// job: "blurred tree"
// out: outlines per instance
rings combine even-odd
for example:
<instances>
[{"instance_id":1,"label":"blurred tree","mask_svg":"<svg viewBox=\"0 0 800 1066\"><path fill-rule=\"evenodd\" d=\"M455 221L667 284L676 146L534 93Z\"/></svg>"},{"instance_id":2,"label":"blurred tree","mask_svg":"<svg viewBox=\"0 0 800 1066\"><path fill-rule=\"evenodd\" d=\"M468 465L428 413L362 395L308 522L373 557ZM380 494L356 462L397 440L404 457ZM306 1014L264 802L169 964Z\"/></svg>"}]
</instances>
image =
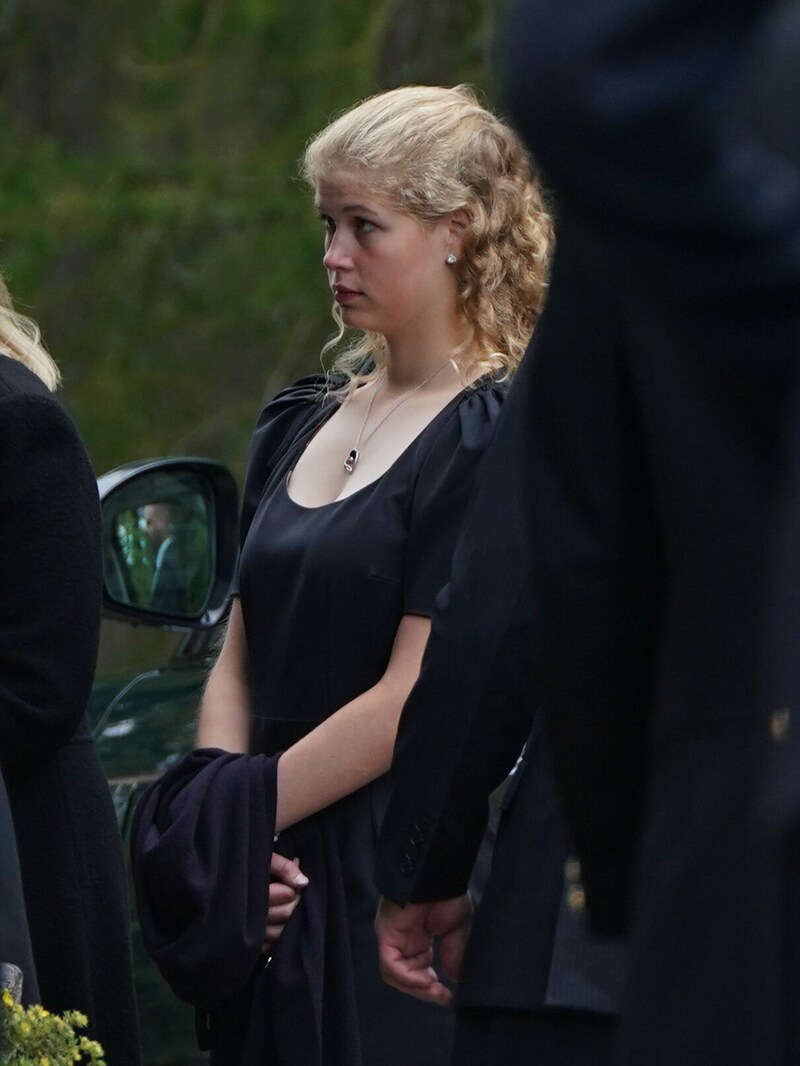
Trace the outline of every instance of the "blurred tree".
<instances>
[{"instance_id":1,"label":"blurred tree","mask_svg":"<svg viewBox=\"0 0 800 1066\"><path fill-rule=\"evenodd\" d=\"M384 23L377 50L377 81L383 88L411 83L450 84L458 80L485 81L493 12L492 5L484 0L437 0L433 4L428 0L390 0L384 6L383 18Z\"/></svg>"},{"instance_id":2,"label":"blurred tree","mask_svg":"<svg viewBox=\"0 0 800 1066\"><path fill-rule=\"evenodd\" d=\"M101 147L106 127L106 117L112 93L113 70L109 45L113 37L115 7L100 0L85 0L79 18L70 0L5 0L0 9L0 32L3 42L3 91L8 111L32 131L57 138L66 146L79 150L96 150Z\"/></svg>"},{"instance_id":3,"label":"blurred tree","mask_svg":"<svg viewBox=\"0 0 800 1066\"><path fill-rule=\"evenodd\" d=\"M37 318L65 376L64 396L83 432L98 470L135 457L184 451L220 457L241 474L253 420L262 401L294 375L313 367L330 329L328 290L319 264L321 236L308 191L296 176L304 142L337 111L379 88L413 80L487 85L486 61L494 0L305 0L172 0L165 2L85 0L0 0L0 216L3 220L0 260L22 309Z\"/></svg>"}]
</instances>

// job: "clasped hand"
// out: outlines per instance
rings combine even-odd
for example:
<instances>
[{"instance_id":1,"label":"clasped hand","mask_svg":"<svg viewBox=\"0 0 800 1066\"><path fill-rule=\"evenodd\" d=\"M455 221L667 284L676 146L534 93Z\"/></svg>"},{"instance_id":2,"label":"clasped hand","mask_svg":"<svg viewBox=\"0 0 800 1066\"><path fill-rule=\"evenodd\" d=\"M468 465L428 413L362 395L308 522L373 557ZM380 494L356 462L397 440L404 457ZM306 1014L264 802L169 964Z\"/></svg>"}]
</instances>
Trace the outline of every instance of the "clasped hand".
<instances>
[{"instance_id":1,"label":"clasped hand","mask_svg":"<svg viewBox=\"0 0 800 1066\"><path fill-rule=\"evenodd\" d=\"M458 981L473 914L473 909L469 894L451 899L429 903L412 903L402 907L381 898L375 922L381 972L384 980L392 987L417 998L443 1006L451 1005L453 993L440 979L434 967L434 941L438 939L443 973L453 982ZM299 867L299 860L273 853L270 865L269 905L261 953L270 953L300 901L302 892L309 882Z\"/></svg>"},{"instance_id":2,"label":"clasped hand","mask_svg":"<svg viewBox=\"0 0 800 1066\"><path fill-rule=\"evenodd\" d=\"M262 954L269 954L300 901L302 891L309 883L308 879L301 871L298 858L290 859L273 851L270 867L269 906L262 949Z\"/></svg>"},{"instance_id":3,"label":"clasped hand","mask_svg":"<svg viewBox=\"0 0 800 1066\"><path fill-rule=\"evenodd\" d=\"M438 939L442 971L452 982L458 981L472 918L473 909L469 894L451 899L429 903L411 903L402 908L386 899L380 901L375 923L381 972L384 980L392 987L423 1000L445 1006L452 1002L453 993L440 979L434 967L434 940Z\"/></svg>"}]
</instances>

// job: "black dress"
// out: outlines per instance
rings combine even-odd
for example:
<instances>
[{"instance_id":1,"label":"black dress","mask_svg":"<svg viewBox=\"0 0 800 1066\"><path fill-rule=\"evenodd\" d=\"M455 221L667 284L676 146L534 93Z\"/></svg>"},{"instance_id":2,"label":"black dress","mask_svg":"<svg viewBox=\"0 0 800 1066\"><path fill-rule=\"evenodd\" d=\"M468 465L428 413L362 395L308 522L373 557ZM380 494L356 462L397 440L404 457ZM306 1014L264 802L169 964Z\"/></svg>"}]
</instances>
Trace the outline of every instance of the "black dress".
<instances>
[{"instance_id":1,"label":"black dress","mask_svg":"<svg viewBox=\"0 0 800 1066\"><path fill-rule=\"evenodd\" d=\"M263 411L255 435L244 500L239 588L249 653L253 752L279 750L378 682L385 671L401 618L406 614L431 615L436 596L448 579L452 552L477 468L501 410L506 387L490 378L458 395L442 410L381 477L344 499L314 508L296 504L287 491L287 477L309 439L336 408L335 400L320 401L324 378L307 378L280 394ZM386 777L336 803L326 814L334 819L342 861L364 1066L438 1066L447 1061L452 1032L451 1013L393 991L381 982L372 927L377 901L373 880L375 844L387 798Z\"/></svg>"}]
</instances>

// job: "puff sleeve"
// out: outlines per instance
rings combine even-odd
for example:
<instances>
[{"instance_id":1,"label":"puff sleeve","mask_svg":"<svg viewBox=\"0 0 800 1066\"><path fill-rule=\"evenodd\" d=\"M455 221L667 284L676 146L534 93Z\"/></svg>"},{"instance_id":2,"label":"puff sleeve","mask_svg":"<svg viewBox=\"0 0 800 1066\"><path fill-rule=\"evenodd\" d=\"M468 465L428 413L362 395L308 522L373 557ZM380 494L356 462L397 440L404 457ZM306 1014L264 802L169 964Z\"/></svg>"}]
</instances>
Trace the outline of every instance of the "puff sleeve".
<instances>
[{"instance_id":1,"label":"puff sleeve","mask_svg":"<svg viewBox=\"0 0 800 1066\"><path fill-rule=\"evenodd\" d=\"M449 580L453 554L480 462L493 435L507 391L503 383L491 381L469 392L454 409L434 441L420 459L413 490L404 574L404 613L431 617L436 597Z\"/></svg>"},{"instance_id":2,"label":"puff sleeve","mask_svg":"<svg viewBox=\"0 0 800 1066\"><path fill-rule=\"evenodd\" d=\"M325 374L308 375L280 392L261 411L254 430L247 467L240 517L240 548L244 541L265 487L269 482L276 465L319 408L321 398L327 384ZM237 570L232 589L232 595L239 595L239 575Z\"/></svg>"}]
</instances>

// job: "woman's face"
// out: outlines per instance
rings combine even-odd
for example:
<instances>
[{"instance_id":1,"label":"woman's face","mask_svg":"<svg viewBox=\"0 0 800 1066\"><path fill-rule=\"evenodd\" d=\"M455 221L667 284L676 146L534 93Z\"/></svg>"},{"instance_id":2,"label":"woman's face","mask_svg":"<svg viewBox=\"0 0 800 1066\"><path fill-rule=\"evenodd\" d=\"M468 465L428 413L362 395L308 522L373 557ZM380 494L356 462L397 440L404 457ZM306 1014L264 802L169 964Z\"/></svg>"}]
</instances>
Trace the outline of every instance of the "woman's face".
<instances>
[{"instance_id":1,"label":"woman's face","mask_svg":"<svg viewBox=\"0 0 800 1066\"><path fill-rule=\"evenodd\" d=\"M450 251L459 251L450 220L443 219L433 223L423 223L391 206L387 201L370 193L368 186L355 179L344 178L320 182L314 202L325 224L325 250L323 261L332 291L346 326L383 333L390 345L417 331L424 334L426 323L433 323L443 315L455 317L457 305L455 275L444 259Z\"/></svg>"}]
</instances>

